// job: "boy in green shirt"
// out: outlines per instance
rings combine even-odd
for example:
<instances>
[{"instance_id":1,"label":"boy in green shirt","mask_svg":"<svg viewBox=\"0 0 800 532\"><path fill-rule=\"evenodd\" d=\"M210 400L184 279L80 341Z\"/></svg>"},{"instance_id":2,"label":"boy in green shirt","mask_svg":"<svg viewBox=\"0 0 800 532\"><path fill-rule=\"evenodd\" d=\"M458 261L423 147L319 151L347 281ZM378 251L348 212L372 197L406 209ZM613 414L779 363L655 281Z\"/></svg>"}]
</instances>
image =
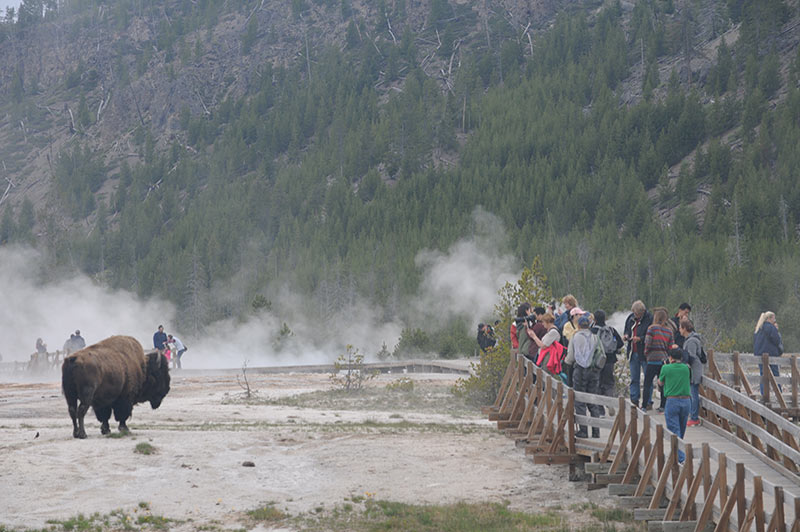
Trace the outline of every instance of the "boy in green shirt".
<instances>
[{"instance_id":1,"label":"boy in green shirt","mask_svg":"<svg viewBox=\"0 0 800 532\"><path fill-rule=\"evenodd\" d=\"M683 439L691 406L690 367L683 363L683 350L679 348L669 350L667 363L662 366L659 377L659 382L663 387L664 393L667 398L664 415L667 429ZM679 462L683 462L685 458L684 452L679 450L678 455Z\"/></svg>"}]
</instances>

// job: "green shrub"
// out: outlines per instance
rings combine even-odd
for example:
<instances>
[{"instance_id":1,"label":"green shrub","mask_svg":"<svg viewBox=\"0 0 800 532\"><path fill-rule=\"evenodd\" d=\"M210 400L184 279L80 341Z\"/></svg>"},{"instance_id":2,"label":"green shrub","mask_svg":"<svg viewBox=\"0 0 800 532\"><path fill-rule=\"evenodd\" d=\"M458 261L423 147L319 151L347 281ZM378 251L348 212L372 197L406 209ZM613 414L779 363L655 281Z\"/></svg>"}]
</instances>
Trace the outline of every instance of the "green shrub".
<instances>
[{"instance_id":1,"label":"green shrub","mask_svg":"<svg viewBox=\"0 0 800 532\"><path fill-rule=\"evenodd\" d=\"M135 453L146 455L154 454L156 452L156 448L150 444L146 442L142 442L137 444L134 450Z\"/></svg>"}]
</instances>

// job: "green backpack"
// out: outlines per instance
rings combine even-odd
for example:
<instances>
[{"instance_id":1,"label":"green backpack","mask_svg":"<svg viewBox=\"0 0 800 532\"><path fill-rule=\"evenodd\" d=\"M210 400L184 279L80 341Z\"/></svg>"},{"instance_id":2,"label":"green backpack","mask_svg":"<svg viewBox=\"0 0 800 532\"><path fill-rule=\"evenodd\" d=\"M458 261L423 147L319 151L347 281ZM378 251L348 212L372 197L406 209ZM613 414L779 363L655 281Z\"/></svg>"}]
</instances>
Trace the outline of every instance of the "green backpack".
<instances>
[{"instance_id":1,"label":"green backpack","mask_svg":"<svg viewBox=\"0 0 800 532\"><path fill-rule=\"evenodd\" d=\"M606 351L604 347L602 342L598 338L594 351L592 358L592 363L591 367L601 370L605 365L607 360Z\"/></svg>"}]
</instances>

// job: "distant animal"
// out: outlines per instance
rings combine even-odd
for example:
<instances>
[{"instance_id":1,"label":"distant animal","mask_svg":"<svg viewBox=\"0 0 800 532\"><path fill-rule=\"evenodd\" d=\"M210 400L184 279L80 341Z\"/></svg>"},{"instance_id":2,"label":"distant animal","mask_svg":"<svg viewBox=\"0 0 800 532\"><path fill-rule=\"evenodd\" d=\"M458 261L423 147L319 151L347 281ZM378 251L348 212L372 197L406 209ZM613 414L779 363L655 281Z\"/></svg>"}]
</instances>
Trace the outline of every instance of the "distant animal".
<instances>
[{"instance_id":1,"label":"distant animal","mask_svg":"<svg viewBox=\"0 0 800 532\"><path fill-rule=\"evenodd\" d=\"M132 415L133 405L148 401L153 409L158 408L170 389L170 377L168 363L164 356L156 351L145 354L141 344L134 338L127 336L113 336L78 351L66 357L62 365L62 388L73 425L73 437L82 439L87 437L84 427L84 417L91 405L101 425L101 434L110 434L109 423L112 411L122 433L129 431L125 421Z\"/></svg>"}]
</instances>

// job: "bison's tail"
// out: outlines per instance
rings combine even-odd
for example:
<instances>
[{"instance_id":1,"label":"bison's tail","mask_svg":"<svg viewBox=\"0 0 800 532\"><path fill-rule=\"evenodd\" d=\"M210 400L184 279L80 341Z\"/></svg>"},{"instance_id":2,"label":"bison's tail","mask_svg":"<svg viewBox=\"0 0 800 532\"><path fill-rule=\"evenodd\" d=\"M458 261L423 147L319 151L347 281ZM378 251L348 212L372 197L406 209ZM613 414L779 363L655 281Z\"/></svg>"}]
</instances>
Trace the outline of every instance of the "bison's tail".
<instances>
[{"instance_id":1,"label":"bison's tail","mask_svg":"<svg viewBox=\"0 0 800 532\"><path fill-rule=\"evenodd\" d=\"M78 393L74 374L76 366L76 357L66 357L62 365L62 391L67 399L73 398L77 399Z\"/></svg>"}]
</instances>

